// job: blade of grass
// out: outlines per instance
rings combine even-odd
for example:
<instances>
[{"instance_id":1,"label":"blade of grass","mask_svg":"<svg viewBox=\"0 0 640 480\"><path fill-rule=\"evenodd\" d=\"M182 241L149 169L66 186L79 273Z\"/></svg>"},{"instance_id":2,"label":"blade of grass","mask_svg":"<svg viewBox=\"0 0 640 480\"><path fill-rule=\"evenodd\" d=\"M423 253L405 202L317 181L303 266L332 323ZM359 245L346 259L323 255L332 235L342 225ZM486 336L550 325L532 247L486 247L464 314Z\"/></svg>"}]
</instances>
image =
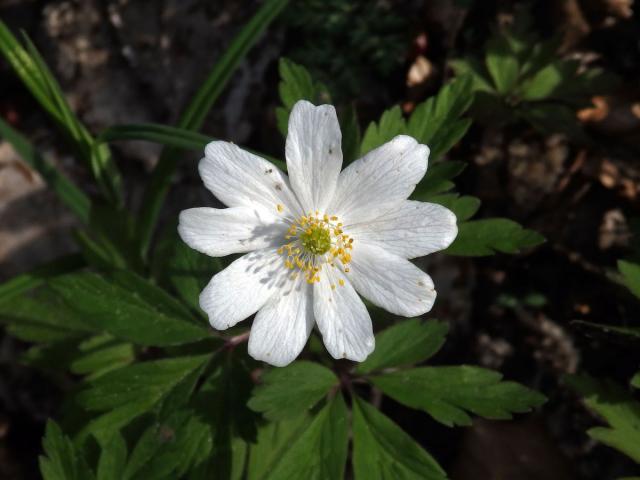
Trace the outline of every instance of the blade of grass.
<instances>
[{"instance_id":1,"label":"blade of grass","mask_svg":"<svg viewBox=\"0 0 640 480\"><path fill-rule=\"evenodd\" d=\"M109 150L106 146L99 146L92 136L72 111L59 85L36 48L27 35L23 31L23 39L31 58L44 80L49 96L53 101L61 118L60 123L64 131L72 140L76 148L88 163L95 178L106 197L115 204L120 204L122 199L122 181L121 176L111 157Z\"/></svg>"},{"instance_id":2,"label":"blade of grass","mask_svg":"<svg viewBox=\"0 0 640 480\"><path fill-rule=\"evenodd\" d=\"M192 131L160 124L148 123L142 124L118 125L107 128L98 136L98 141L109 142L123 140L147 141L181 149L203 151L205 147L208 143L217 140L206 135ZM283 161L267 155L263 153L243 147L246 150L267 159L282 169L286 169L286 165Z\"/></svg>"},{"instance_id":3,"label":"blade of grass","mask_svg":"<svg viewBox=\"0 0 640 480\"><path fill-rule=\"evenodd\" d=\"M114 203L120 205L122 197L122 185L121 177L106 146L96 147L96 142L72 111L58 83L31 41L23 31L24 48L3 22L0 19L0 51L15 71L18 76L41 106L51 117L71 142L73 146L89 166L104 195Z\"/></svg>"},{"instance_id":4,"label":"blade of grass","mask_svg":"<svg viewBox=\"0 0 640 480\"><path fill-rule=\"evenodd\" d=\"M212 105L222 92L235 70L247 53L267 27L285 7L289 0L268 0L260 8L252 18L237 35L197 92L182 115L178 124L180 128L191 130L199 130ZM163 152L155 169L143 198L142 205L138 218L138 234L142 256L146 258L157 221L166 195L169 189L177 164L177 159L180 154L180 150L172 147Z\"/></svg>"},{"instance_id":5,"label":"blade of grass","mask_svg":"<svg viewBox=\"0 0 640 480\"><path fill-rule=\"evenodd\" d=\"M0 135L6 139L14 148L24 161L38 172L52 189L64 204L78 216L83 223L88 223L91 202L88 197L54 166L40 155L32 144L21 134L14 129L0 117Z\"/></svg>"}]
</instances>

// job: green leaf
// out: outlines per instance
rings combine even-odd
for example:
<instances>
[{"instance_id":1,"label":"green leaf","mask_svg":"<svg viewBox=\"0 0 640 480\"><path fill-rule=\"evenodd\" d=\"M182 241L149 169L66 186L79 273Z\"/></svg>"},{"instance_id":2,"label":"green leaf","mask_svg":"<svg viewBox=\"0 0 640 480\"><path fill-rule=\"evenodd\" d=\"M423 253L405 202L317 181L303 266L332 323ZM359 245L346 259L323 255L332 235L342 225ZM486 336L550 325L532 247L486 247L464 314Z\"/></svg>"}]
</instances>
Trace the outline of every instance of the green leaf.
<instances>
[{"instance_id":1,"label":"green leaf","mask_svg":"<svg viewBox=\"0 0 640 480\"><path fill-rule=\"evenodd\" d=\"M198 323L184 307L165 292L132 273L122 271L114 275L120 284L93 273L86 272L62 276L50 281L49 285L67 305L71 307L77 317L83 319L89 327L108 332L119 338L141 345L154 346L162 346L177 345L196 341L209 337L207 329Z\"/></svg>"},{"instance_id":2,"label":"green leaf","mask_svg":"<svg viewBox=\"0 0 640 480\"><path fill-rule=\"evenodd\" d=\"M430 156L429 161L432 166L464 136L471 123L469 119L460 118L468 109L473 100L473 76L463 76L456 78L442 87L437 94L417 106L409 119L407 126L407 133L430 147Z\"/></svg>"},{"instance_id":3,"label":"green leaf","mask_svg":"<svg viewBox=\"0 0 640 480\"><path fill-rule=\"evenodd\" d=\"M188 106L182 114L178 123L178 128L196 131L200 129L210 109L222 92L238 66L251 48L257 41L272 21L278 16L288 3L288 0L267 0L263 4L249 21L234 38L221 57L191 100ZM141 210L138 216L139 221L138 236L143 257L147 255L155 226L167 193L170 187L180 154L180 150L171 148L163 152L153 173L143 197Z\"/></svg>"},{"instance_id":4,"label":"green leaf","mask_svg":"<svg viewBox=\"0 0 640 480\"><path fill-rule=\"evenodd\" d=\"M556 103L541 102L535 103L528 103L516 111L517 115L521 117L531 124L537 130L545 134L564 133L574 140L581 142L589 142L589 138L583 130L576 116L575 110L565 105L561 105Z\"/></svg>"},{"instance_id":5,"label":"green leaf","mask_svg":"<svg viewBox=\"0 0 640 480\"><path fill-rule=\"evenodd\" d=\"M363 135L362 142L360 148L360 157L364 156L365 154L389 141L398 135L406 133L407 129L406 123L403 117L402 112L399 106L395 106L390 109L385 111L378 122L371 122Z\"/></svg>"},{"instance_id":6,"label":"green leaf","mask_svg":"<svg viewBox=\"0 0 640 480\"><path fill-rule=\"evenodd\" d=\"M512 413L520 413L527 412L545 402L544 396L515 382L503 382L501 374L491 370L469 366L456 366L454 367L425 367L389 373L372 377L372 382L386 394L397 401L413 408L424 410L438 421L448 426L459 425L471 425L471 418L467 411L489 419L510 419Z\"/></svg>"},{"instance_id":7,"label":"green leaf","mask_svg":"<svg viewBox=\"0 0 640 480\"><path fill-rule=\"evenodd\" d=\"M165 420L154 423L145 430L137 442L126 465L123 474L115 478L126 480L137 479L141 480L160 478L182 478L192 468L204 463L212 449L210 426L204 422L192 411L176 411Z\"/></svg>"},{"instance_id":8,"label":"green leaf","mask_svg":"<svg viewBox=\"0 0 640 480\"><path fill-rule=\"evenodd\" d=\"M18 275L5 282L0 285L0 304L11 298L33 289L45 283L48 278L59 275L72 272L84 266L85 264L81 256L77 254L72 254L60 257L48 263L42 265L29 272Z\"/></svg>"},{"instance_id":9,"label":"green leaf","mask_svg":"<svg viewBox=\"0 0 640 480\"><path fill-rule=\"evenodd\" d=\"M276 109L277 122L280 132L286 137L288 129L288 122L290 111L298 100L307 100L314 104L329 103L330 97L326 86L313 80L306 68L284 57L279 60L279 72L280 76L279 91L280 98L283 106Z\"/></svg>"},{"instance_id":10,"label":"green leaf","mask_svg":"<svg viewBox=\"0 0 640 480\"><path fill-rule=\"evenodd\" d=\"M471 196L463 196L453 193L449 193L425 198L425 201L439 204L451 210L456 216L458 223L468 220L476 214L481 203L479 198Z\"/></svg>"},{"instance_id":11,"label":"green leaf","mask_svg":"<svg viewBox=\"0 0 640 480\"><path fill-rule=\"evenodd\" d=\"M487 75L484 65L475 59L471 58L466 58L464 59L455 59L450 61L449 64L458 77L465 76L471 76L472 80L472 91L478 91L491 92L495 93L495 89Z\"/></svg>"},{"instance_id":12,"label":"green leaf","mask_svg":"<svg viewBox=\"0 0 640 480\"><path fill-rule=\"evenodd\" d=\"M265 477L269 480L283 480L308 478L329 479L343 479L347 456L348 436L348 412L342 396L339 392L316 416L308 428L293 443L280 459L271 474Z\"/></svg>"},{"instance_id":13,"label":"green leaf","mask_svg":"<svg viewBox=\"0 0 640 480\"><path fill-rule=\"evenodd\" d=\"M493 218L465 222L458 224L458 235L453 244L444 251L450 255L469 256L483 256L492 255L498 252L514 254L541 244L546 240L538 233L532 230L525 229L514 221L502 218Z\"/></svg>"},{"instance_id":14,"label":"green leaf","mask_svg":"<svg viewBox=\"0 0 640 480\"><path fill-rule=\"evenodd\" d=\"M135 360L135 350L132 344L121 342L107 334L103 334L91 338L80 343L77 348L77 355L75 355L69 366L72 373L83 375L88 375L87 379L94 379L111 371L125 366L131 363Z\"/></svg>"},{"instance_id":15,"label":"green leaf","mask_svg":"<svg viewBox=\"0 0 640 480\"><path fill-rule=\"evenodd\" d=\"M412 195L413 199L425 201L428 198L434 195L445 192L454 188L455 184L451 180L461 173L466 167L467 163L459 161L447 161L434 164L429 167L425 176Z\"/></svg>"},{"instance_id":16,"label":"green leaf","mask_svg":"<svg viewBox=\"0 0 640 480\"><path fill-rule=\"evenodd\" d=\"M70 209L82 222L88 223L91 203L88 197L52 164L43 158L29 141L1 118L0 119L0 135L11 144L23 161L37 171L66 207Z\"/></svg>"},{"instance_id":17,"label":"green leaf","mask_svg":"<svg viewBox=\"0 0 640 480\"><path fill-rule=\"evenodd\" d=\"M532 101L542 100L553 95L556 90L561 86L564 81L570 80L564 76L561 66L561 62L555 62L550 64L538 71L527 81L521 87L521 97L523 100Z\"/></svg>"},{"instance_id":18,"label":"green leaf","mask_svg":"<svg viewBox=\"0 0 640 480\"><path fill-rule=\"evenodd\" d=\"M243 360L231 355L227 355L194 398L192 404L198 414L212 429L212 452L207 461L198 468L191 477L195 480L207 480L211 478L239 479L244 467L248 442L255 443L257 433L256 422L259 417L246 406L253 386L252 376Z\"/></svg>"},{"instance_id":19,"label":"green leaf","mask_svg":"<svg viewBox=\"0 0 640 480\"><path fill-rule=\"evenodd\" d=\"M624 389L610 381L599 381L587 375L573 375L566 378L569 385L577 392L584 397L585 404L605 420L609 426L592 428L587 432L592 438L620 451L640 464L640 404Z\"/></svg>"},{"instance_id":20,"label":"green leaf","mask_svg":"<svg viewBox=\"0 0 640 480\"><path fill-rule=\"evenodd\" d=\"M95 478L94 474L89 468L80 453L76 451L70 439L64 435L57 424L50 419L47 423L43 444L44 456L39 456L39 461L40 471L44 480L91 480Z\"/></svg>"},{"instance_id":21,"label":"green leaf","mask_svg":"<svg viewBox=\"0 0 640 480\"><path fill-rule=\"evenodd\" d=\"M96 480L107 480L122 479L123 472L127 457L127 446L125 440L119 433L115 433L105 444L101 452L98 462Z\"/></svg>"},{"instance_id":22,"label":"green leaf","mask_svg":"<svg viewBox=\"0 0 640 480\"><path fill-rule=\"evenodd\" d=\"M202 312L199 306L199 295L215 274L224 268L222 260L201 253L191 248L180 239L177 233L177 226L173 225L167 238L165 236L165 243L160 247L161 251L153 256L160 259L163 264L157 265L158 269L157 275L173 287L181 299L196 312Z\"/></svg>"},{"instance_id":23,"label":"green leaf","mask_svg":"<svg viewBox=\"0 0 640 480\"><path fill-rule=\"evenodd\" d=\"M618 263L618 268L624 279L624 283L627 287L636 297L640 298L640 265L635 263L619 260Z\"/></svg>"},{"instance_id":24,"label":"green leaf","mask_svg":"<svg viewBox=\"0 0 640 480\"><path fill-rule=\"evenodd\" d=\"M508 39L505 35L497 34L492 37L487 44L485 62L487 68L499 93L505 95L512 92L518 79L519 71L518 59L516 55L510 48Z\"/></svg>"},{"instance_id":25,"label":"green leaf","mask_svg":"<svg viewBox=\"0 0 640 480\"><path fill-rule=\"evenodd\" d=\"M637 372L631 380L631 385L636 388L640 389L640 371L638 372Z\"/></svg>"},{"instance_id":26,"label":"green leaf","mask_svg":"<svg viewBox=\"0 0 640 480\"><path fill-rule=\"evenodd\" d=\"M410 135L420 142L430 147L430 161L432 165L463 137L470 125L470 120L459 118L468 109L473 99L473 80L471 76L465 76L456 78L441 88L437 95L433 96L417 106L407 122L403 118L401 109L398 105L384 112L378 123L372 122L367 129L364 135L360 151L362 155L383 144L400 134Z\"/></svg>"},{"instance_id":27,"label":"green leaf","mask_svg":"<svg viewBox=\"0 0 640 480\"><path fill-rule=\"evenodd\" d=\"M192 382L192 377L197 376L211 357L209 355L165 359L134 364L108 373L87 383L86 388L77 395L77 402L89 411L107 412L88 423L79 434L79 440L91 433L102 441L137 417L151 410L184 382Z\"/></svg>"},{"instance_id":28,"label":"green leaf","mask_svg":"<svg viewBox=\"0 0 640 480\"><path fill-rule=\"evenodd\" d=\"M375 480L379 479L410 480L446 480L446 474L432 456L391 420L372 406L358 397L354 395L353 408L353 434L354 438L353 465L356 480Z\"/></svg>"},{"instance_id":29,"label":"green leaf","mask_svg":"<svg viewBox=\"0 0 640 480\"><path fill-rule=\"evenodd\" d=\"M363 374L391 367L407 366L425 361L435 354L443 346L448 329L448 324L437 320L423 321L419 319L410 319L401 322L383 331L376 336L376 348L368 358L355 369L357 373Z\"/></svg>"},{"instance_id":30,"label":"green leaf","mask_svg":"<svg viewBox=\"0 0 640 480\"><path fill-rule=\"evenodd\" d=\"M307 413L278 422L269 422L261 426L258 430L256 442L250 446L249 457L247 467L247 480L262 480L267 479L281 458L290 447L303 433L308 427L311 422L311 416Z\"/></svg>"},{"instance_id":31,"label":"green leaf","mask_svg":"<svg viewBox=\"0 0 640 480\"><path fill-rule=\"evenodd\" d=\"M255 389L252 397L248 404L251 409L257 412L261 412L268 420L276 421L308 411L312 408L335 386L339 383L338 379L332 371L317 363L306 361L299 361L291 364L286 367L269 370L262 378L263 384Z\"/></svg>"},{"instance_id":32,"label":"green leaf","mask_svg":"<svg viewBox=\"0 0 640 480\"><path fill-rule=\"evenodd\" d=\"M23 294L0 304L0 323L7 323L9 333L24 341L40 343L46 343L79 338L95 331L91 325L87 325L84 319L78 317L70 306L48 288L40 288L32 295Z\"/></svg>"}]
</instances>

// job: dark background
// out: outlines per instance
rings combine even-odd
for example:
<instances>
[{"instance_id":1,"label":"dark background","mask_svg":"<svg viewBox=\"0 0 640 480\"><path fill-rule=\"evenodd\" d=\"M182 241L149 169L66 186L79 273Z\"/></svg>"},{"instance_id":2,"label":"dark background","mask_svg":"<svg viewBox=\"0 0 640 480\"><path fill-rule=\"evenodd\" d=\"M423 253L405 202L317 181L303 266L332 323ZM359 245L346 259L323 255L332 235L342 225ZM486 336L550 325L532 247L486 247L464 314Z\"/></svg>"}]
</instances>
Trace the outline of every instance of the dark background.
<instances>
[{"instance_id":1,"label":"dark background","mask_svg":"<svg viewBox=\"0 0 640 480\"><path fill-rule=\"evenodd\" d=\"M454 479L612 479L637 473L637 467L622 455L589 439L584 431L599 422L561 381L564 374L584 371L626 384L640 363L638 346L576 327L574 319L620 325L638 325L638 303L624 288L608 280L617 260L634 254L632 232L638 215L640 124L640 29L632 0L552 0L529 2L534 28L541 38L561 34L561 55L589 60L619 77L622 83L579 117L596 146L579 145L560 134L540 134L524 123L506 127L476 124L448 157L470 164L457 183L461 193L478 196L483 202L479 216L506 216L542 233L549 241L528 254L516 256L501 255L473 260L434 256L428 268L439 288L439 300L432 316L451 323L450 340L434 360L441 364L476 364L500 370L507 377L542 391L550 400L538 413L519 417L513 422L475 421L473 428L446 429L422 414L385 400L382 407L438 458ZM407 113L452 75L446 61L456 57L481 54L493 27L512 20L514 8L523 2L472 0L444 1L296 0L247 57L209 117L203 132L282 157L283 140L276 127L274 110L278 103L277 59L284 55L304 65L331 89L336 104L356 106L363 127L392 105L400 104ZM149 122L172 123L237 30L252 16L258 2L181 0L45 1L0 0L0 16L13 30L24 29L35 42L62 85L74 109L94 133L113 124ZM6 143L0 139L0 281L72 250L74 220ZM25 346L0 332L0 479L38 478L36 461L45 419L54 414L69 378L48 378L18 363ZM4 60L0 64L0 113L81 185L90 190L88 176ZM160 149L154 144L128 142L115 146L116 158L126 180L131 204L136 204ZM183 207L204 204L210 199L197 178L194 155L183 162L167 204L165 219L171 219Z\"/></svg>"}]
</instances>

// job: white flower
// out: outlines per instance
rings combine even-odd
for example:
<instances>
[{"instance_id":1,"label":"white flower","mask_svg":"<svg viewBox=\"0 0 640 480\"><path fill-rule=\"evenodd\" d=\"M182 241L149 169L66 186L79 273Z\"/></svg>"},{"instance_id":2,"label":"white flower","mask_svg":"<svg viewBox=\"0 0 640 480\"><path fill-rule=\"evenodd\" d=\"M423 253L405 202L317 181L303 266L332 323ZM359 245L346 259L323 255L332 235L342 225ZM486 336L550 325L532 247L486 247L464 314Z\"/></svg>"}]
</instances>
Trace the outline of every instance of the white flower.
<instances>
[{"instance_id":1,"label":"white flower","mask_svg":"<svg viewBox=\"0 0 640 480\"><path fill-rule=\"evenodd\" d=\"M200 305L216 330L227 329L257 312L250 334L248 347L250 356L277 366L287 365L299 355L316 323L332 357L363 361L374 349L375 343L370 316L358 294L395 315L418 316L430 310L437 296L431 278L407 260L446 248L457 237L456 215L440 205L406 200L426 173L429 148L408 136L400 135L354 162L342 171L341 133L334 107L327 105L315 106L306 101L298 101L291 112L285 153L289 176L268 161L227 142L216 141L207 145L198 169L206 186L228 209L194 208L181 212L178 230L182 238L190 247L210 256L246 253L213 278L200 295Z\"/></svg>"}]
</instances>

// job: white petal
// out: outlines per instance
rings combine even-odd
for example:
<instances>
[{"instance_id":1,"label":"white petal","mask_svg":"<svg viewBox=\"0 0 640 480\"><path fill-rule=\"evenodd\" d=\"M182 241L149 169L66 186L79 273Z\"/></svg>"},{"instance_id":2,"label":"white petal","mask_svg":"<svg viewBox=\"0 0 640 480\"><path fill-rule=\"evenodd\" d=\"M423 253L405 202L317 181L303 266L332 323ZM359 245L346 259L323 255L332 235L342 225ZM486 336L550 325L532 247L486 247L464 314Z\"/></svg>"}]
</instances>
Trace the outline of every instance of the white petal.
<instances>
[{"instance_id":1,"label":"white petal","mask_svg":"<svg viewBox=\"0 0 640 480\"><path fill-rule=\"evenodd\" d=\"M281 256L275 248L255 251L247 254L236 260L221 272L215 275L200 295L200 307L207 313L211 324L215 329L222 330L229 328L257 311L276 293L286 287L288 270L284 267Z\"/></svg>"},{"instance_id":2,"label":"white petal","mask_svg":"<svg viewBox=\"0 0 640 480\"><path fill-rule=\"evenodd\" d=\"M436 292L431 278L417 267L407 260L387 252L379 247L357 244L353 250L350 271L347 275L359 293L376 305L394 314L408 317L421 315L429 311L432 307L436 297Z\"/></svg>"},{"instance_id":3,"label":"white petal","mask_svg":"<svg viewBox=\"0 0 640 480\"><path fill-rule=\"evenodd\" d=\"M300 205L291 189L287 176L272 163L240 148L236 145L228 142L215 141L208 144L205 149L205 157L199 162L199 171L205 185L219 200L229 207L240 206L260 206L271 212L280 213L284 215L297 216L301 213ZM278 205L282 205L282 212L278 212Z\"/></svg>"},{"instance_id":4,"label":"white petal","mask_svg":"<svg viewBox=\"0 0 640 480\"><path fill-rule=\"evenodd\" d=\"M375 349L375 343L370 316L364 304L342 272L329 267L322 270L319 282L314 284L314 314L325 345L330 354L336 359L345 358L356 361L363 361ZM344 279L344 285L339 285L339 279ZM331 289L332 284L336 287Z\"/></svg>"},{"instance_id":5,"label":"white petal","mask_svg":"<svg viewBox=\"0 0 640 480\"><path fill-rule=\"evenodd\" d=\"M259 207L236 207L221 209L203 207L184 210L180 213L178 231L183 241L195 250L211 256L222 256L234 253L242 253L278 245L282 243L288 227L281 219Z\"/></svg>"},{"instance_id":6,"label":"white petal","mask_svg":"<svg viewBox=\"0 0 640 480\"><path fill-rule=\"evenodd\" d=\"M330 105L315 106L304 100L296 103L290 113L285 153L287 162L287 167L293 189L306 212L318 210L323 211L330 201L336 186L336 182L342 165L341 133L336 113L334 107Z\"/></svg>"},{"instance_id":7,"label":"white petal","mask_svg":"<svg viewBox=\"0 0 640 480\"><path fill-rule=\"evenodd\" d=\"M415 258L445 249L453 242L457 234L456 216L449 209L437 204L406 200L396 208L371 221L356 224L349 227L347 233L354 238L358 245L362 242L375 245L404 258Z\"/></svg>"},{"instance_id":8,"label":"white petal","mask_svg":"<svg viewBox=\"0 0 640 480\"><path fill-rule=\"evenodd\" d=\"M297 281L291 283L291 288L275 294L256 315L249 338L248 351L252 357L280 367L288 365L298 356L304 347L314 326L312 286L305 281L303 276L299 276Z\"/></svg>"},{"instance_id":9,"label":"white petal","mask_svg":"<svg viewBox=\"0 0 640 480\"><path fill-rule=\"evenodd\" d=\"M327 211L338 216L345 226L373 219L399 205L409 197L426 172L429 152L429 148L425 145L418 144L416 140L409 136L399 135L389 142L373 150L360 159L352 163L340 174L334 196Z\"/></svg>"}]
</instances>

